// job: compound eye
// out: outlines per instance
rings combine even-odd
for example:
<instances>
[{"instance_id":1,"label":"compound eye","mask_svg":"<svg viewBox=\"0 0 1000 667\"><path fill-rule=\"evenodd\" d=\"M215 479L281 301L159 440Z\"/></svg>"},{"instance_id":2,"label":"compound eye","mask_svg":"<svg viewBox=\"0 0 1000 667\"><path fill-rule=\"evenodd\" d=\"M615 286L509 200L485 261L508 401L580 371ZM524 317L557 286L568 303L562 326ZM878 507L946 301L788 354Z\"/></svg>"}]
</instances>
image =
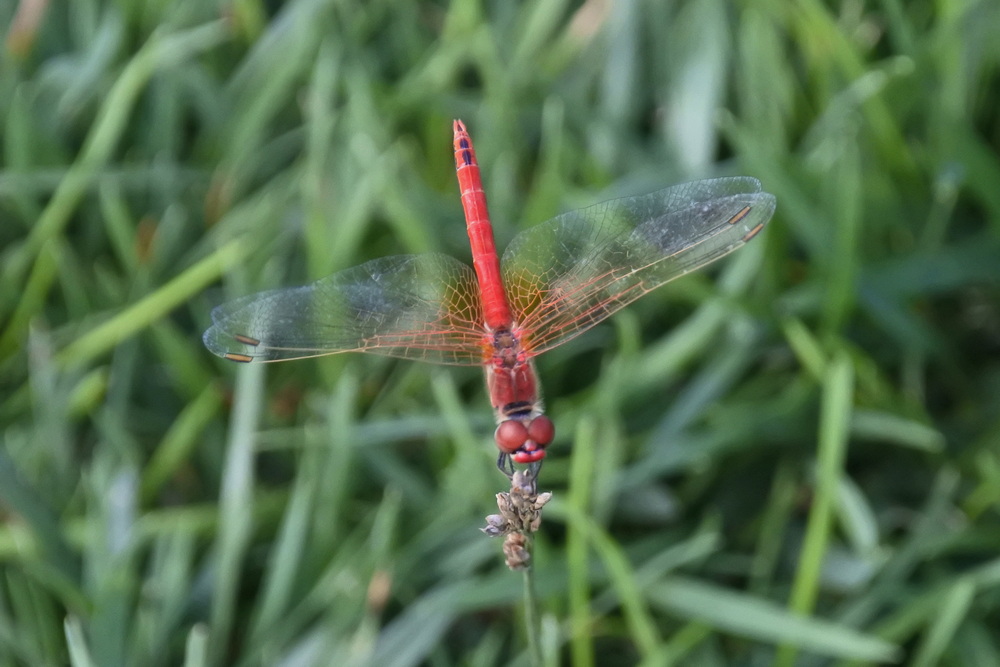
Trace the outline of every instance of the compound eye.
<instances>
[{"instance_id":1,"label":"compound eye","mask_svg":"<svg viewBox=\"0 0 1000 667\"><path fill-rule=\"evenodd\" d=\"M523 423L517 420L506 420L499 424L495 432L495 440L498 447L501 451L508 453L512 453L520 449L529 438L529 434L528 430Z\"/></svg>"},{"instance_id":2,"label":"compound eye","mask_svg":"<svg viewBox=\"0 0 1000 667\"><path fill-rule=\"evenodd\" d=\"M551 443L554 438L555 432L555 428L552 420L541 414L531 422L527 430L528 438L541 447L544 447Z\"/></svg>"}]
</instances>

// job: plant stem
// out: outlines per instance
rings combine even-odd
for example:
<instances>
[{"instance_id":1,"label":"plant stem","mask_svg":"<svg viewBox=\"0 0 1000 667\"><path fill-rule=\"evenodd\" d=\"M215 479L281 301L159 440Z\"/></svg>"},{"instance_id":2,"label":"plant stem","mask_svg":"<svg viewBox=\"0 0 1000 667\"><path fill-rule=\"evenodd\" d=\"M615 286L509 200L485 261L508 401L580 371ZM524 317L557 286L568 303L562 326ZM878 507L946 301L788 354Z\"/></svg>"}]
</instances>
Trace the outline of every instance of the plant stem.
<instances>
[{"instance_id":1,"label":"plant stem","mask_svg":"<svg viewBox=\"0 0 1000 667\"><path fill-rule=\"evenodd\" d=\"M537 667L542 667L542 655L540 639L540 619L537 595L535 587L534 567L529 566L523 570L524 585L525 621L529 650L531 657L531 664Z\"/></svg>"}]
</instances>

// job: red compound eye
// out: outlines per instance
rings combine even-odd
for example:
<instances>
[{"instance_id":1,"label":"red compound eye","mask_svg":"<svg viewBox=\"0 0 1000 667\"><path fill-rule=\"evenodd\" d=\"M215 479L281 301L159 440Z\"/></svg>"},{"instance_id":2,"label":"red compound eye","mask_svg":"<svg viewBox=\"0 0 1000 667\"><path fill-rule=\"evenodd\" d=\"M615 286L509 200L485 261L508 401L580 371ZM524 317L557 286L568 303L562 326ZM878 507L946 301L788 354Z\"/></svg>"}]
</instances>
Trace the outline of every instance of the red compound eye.
<instances>
[{"instance_id":1,"label":"red compound eye","mask_svg":"<svg viewBox=\"0 0 1000 667\"><path fill-rule=\"evenodd\" d=\"M546 416L540 415L531 422L527 430L528 438L535 442L537 445L543 448L552 442L555 434L555 428L553 422Z\"/></svg>"},{"instance_id":2,"label":"red compound eye","mask_svg":"<svg viewBox=\"0 0 1000 667\"><path fill-rule=\"evenodd\" d=\"M501 451L508 453L513 453L522 447L529 437L529 432L522 422L515 420L507 420L500 423L495 432L495 440L498 447Z\"/></svg>"}]
</instances>

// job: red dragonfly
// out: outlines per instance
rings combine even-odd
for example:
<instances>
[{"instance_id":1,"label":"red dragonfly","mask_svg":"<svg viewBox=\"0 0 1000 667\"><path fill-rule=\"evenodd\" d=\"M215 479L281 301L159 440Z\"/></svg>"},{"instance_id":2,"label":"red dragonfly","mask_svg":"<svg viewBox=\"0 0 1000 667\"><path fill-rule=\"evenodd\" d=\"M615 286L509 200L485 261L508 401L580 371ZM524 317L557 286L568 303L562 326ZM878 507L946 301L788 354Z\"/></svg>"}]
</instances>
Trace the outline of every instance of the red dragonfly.
<instances>
[{"instance_id":1,"label":"red dragonfly","mask_svg":"<svg viewBox=\"0 0 1000 667\"><path fill-rule=\"evenodd\" d=\"M535 475L556 432L552 420L545 415L532 358L573 338L651 290L731 252L756 236L773 214L776 199L750 177L718 178L679 185L646 195L617 199L558 216L515 236L501 259L497 254L475 151L465 125L457 119L453 125L455 160L475 270L449 256L438 254L393 256L373 260L302 287L280 289L243 297L213 309L213 324L204 334L204 344L214 353L235 362L268 362L355 351L448 364L483 366L497 422L498 467L510 476L514 463L527 464Z\"/></svg>"}]
</instances>

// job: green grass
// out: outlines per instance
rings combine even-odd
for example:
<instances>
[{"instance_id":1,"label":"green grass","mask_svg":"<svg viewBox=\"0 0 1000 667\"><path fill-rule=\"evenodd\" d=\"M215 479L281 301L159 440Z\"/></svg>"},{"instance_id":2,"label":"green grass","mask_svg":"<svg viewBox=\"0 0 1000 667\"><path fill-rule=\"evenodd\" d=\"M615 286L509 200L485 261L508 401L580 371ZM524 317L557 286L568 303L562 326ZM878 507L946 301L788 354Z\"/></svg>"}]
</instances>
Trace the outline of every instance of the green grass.
<instances>
[{"instance_id":1,"label":"green grass","mask_svg":"<svg viewBox=\"0 0 1000 667\"><path fill-rule=\"evenodd\" d=\"M614 2L462 2L328 0L140 3L84 1L52 4L37 22L12 23L16 3L0 4L6 34L0 77L0 665L153 665L500 664L649 665L1000 665L1000 154L1000 5L994 2ZM492 421L480 371L349 355L260 367L235 365L211 356L200 343L212 306L237 295L303 283L381 255L440 251L468 260L450 141L451 118L463 118L474 137L501 248L516 231L573 208L686 180L730 173L757 176L778 200L768 232L720 265L669 284L537 362L557 436L539 486L553 492L532 555L540 623L529 647L522 577L505 569L499 543L477 531L507 482L493 467Z\"/></svg>"}]
</instances>

